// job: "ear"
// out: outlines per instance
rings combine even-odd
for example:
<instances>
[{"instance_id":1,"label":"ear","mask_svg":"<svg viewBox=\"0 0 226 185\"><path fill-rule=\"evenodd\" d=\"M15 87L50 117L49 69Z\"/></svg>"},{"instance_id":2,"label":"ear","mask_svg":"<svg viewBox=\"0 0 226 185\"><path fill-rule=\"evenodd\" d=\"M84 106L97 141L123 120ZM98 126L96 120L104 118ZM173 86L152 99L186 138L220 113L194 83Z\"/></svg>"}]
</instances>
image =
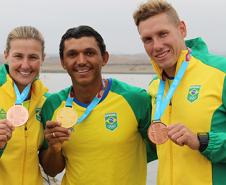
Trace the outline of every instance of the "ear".
<instances>
[{"instance_id":1,"label":"ear","mask_svg":"<svg viewBox=\"0 0 226 185\"><path fill-rule=\"evenodd\" d=\"M61 59L60 59L62 67L66 70L66 68L64 64L64 61Z\"/></svg>"},{"instance_id":2,"label":"ear","mask_svg":"<svg viewBox=\"0 0 226 185\"><path fill-rule=\"evenodd\" d=\"M184 21L180 21L179 26L178 27L181 34L184 39L187 35L187 32L186 25Z\"/></svg>"},{"instance_id":3,"label":"ear","mask_svg":"<svg viewBox=\"0 0 226 185\"><path fill-rule=\"evenodd\" d=\"M47 54L43 53L42 60L41 66L42 65L45 59L46 55Z\"/></svg>"},{"instance_id":4,"label":"ear","mask_svg":"<svg viewBox=\"0 0 226 185\"><path fill-rule=\"evenodd\" d=\"M4 51L4 59L6 62L9 54L5 49Z\"/></svg>"},{"instance_id":5,"label":"ear","mask_svg":"<svg viewBox=\"0 0 226 185\"><path fill-rule=\"evenodd\" d=\"M105 66L107 63L109 59L109 53L107 51L102 55L103 61L102 66Z\"/></svg>"}]
</instances>

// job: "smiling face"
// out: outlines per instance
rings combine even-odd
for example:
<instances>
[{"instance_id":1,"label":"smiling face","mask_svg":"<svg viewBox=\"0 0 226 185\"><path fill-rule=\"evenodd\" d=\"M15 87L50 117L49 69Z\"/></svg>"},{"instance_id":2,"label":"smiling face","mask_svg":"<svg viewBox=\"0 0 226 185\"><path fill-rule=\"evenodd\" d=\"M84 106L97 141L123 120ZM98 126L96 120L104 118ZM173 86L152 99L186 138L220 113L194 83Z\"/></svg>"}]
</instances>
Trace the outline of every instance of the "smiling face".
<instances>
[{"instance_id":1,"label":"smiling face","mask_svg":"<svg viewBox=\"0 0 226 185\"><path fill-rule=\"evenodd\" d=\"M167 14L163 13L156 15L145 20L140 22L138 29L140 35L143 42L144 47L147 53L154 62L169 75L172 76L174 75L176 68L176 64L181 52L181 50L186 49L184 39L186 35L186 29L185 24L181 21L178 26L169 18Z\"/></svg>"},{"instance_id":2,"label":"smiling face","mask_svg":"<svg viewBox=\"0 0 226 185\"><path fill-rule=\"evenodd\" d=\"M9 74L16 84L19 90L22 91L28 84L33 82L36 77L38 76L40 69L40 67L43 61L43 57L42 46L40 42L34 39L15 39L11 41L10 42L10 47L9 51L5 51L4 54L5 60L7 61L9 68Z\"/></svg>"},{"instance_id":3,"label":"smiling face","mask_svg":"<svg viewBox=\"0 0 226 185\"><path fill-rule=\"evenodd\" d=\"M102 55L99 47L98 46L97 42L94 37L87 37L85 36L77 39L73 38L66 40L65 39L64 46L63 57L61 61L62 65L67 71L68 73L71 77L72 81L75 86L90 86L95 85L101 83L101 72L102 66L104 66L107 62L109 57L107 52L106 52Z\"/></svg>"}]
</instances>

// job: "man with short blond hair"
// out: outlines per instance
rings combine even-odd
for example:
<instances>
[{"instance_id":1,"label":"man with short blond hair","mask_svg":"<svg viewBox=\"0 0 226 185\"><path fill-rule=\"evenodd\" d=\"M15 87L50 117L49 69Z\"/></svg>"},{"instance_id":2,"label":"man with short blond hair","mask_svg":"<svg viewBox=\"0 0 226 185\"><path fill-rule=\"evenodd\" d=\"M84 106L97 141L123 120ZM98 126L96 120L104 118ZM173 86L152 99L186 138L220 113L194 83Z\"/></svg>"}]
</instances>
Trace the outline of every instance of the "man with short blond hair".
<instances>
[{"instance_id":1,"label":"man with short blond hair","mask_svg":"<svg viewBox=\"0 0 226 185\"><path fill-rule=\"evenodd\" d=\"M223 185L226 181L226 79L225 75L226 69L226 58L210 54L206 45L201 38L194 39L187 41L184 40L187 34L186 26L184 22L180 20L175 9L168 2L161 0L150 0L141 5L134 14L134 20L136 25L145 49L150 58L157 76L151 82L149 86L149 92L152 97L152 123L148 130L149 138L157 144L157 150L159 163L158 172L158 185Z\"/></svg>"}]
</instances>

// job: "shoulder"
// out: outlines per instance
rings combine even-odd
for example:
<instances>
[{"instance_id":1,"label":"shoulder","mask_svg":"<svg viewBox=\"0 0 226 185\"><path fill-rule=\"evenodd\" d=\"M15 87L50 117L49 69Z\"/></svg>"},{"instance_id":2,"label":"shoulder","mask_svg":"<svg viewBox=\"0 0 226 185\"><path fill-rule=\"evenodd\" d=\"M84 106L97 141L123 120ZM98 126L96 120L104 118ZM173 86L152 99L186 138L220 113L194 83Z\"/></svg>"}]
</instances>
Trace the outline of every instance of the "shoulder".
<instances>
[{"instance_id":1,"label":"shoulder","mask_svg":"<svg viewBox=\"0 0 226 185\"><path fill-rule=\"evenodd\" d=\"M112 79L112 82L111 91L115 93L124 97L125 98L131 98L135 99L134 97L141 99L145 99L149 98L149 96L146 90L142 88L134 86L118 80L114 79Z\"/></svg>"},{"instance_id":2,"label":"shoulder","mask_svg":"<svg viewBox=\"0 0 226 185\"><path fill-rule=\"evenodd\" d=\"M205 64L216 69L225 73L226 71L226 57L221 56L213 54L208 51L208 48L206 44L202 38L196 38L194 39L193 39L186 41L186 45L190 48L192 49L192 56L200 61Z\"/></svg>"},{"instance_id":3,"label":"shoulder","mask_svg":"<svg viewBox=\"0 0 226 185\"><path fill-rule=\"evenodd\" d=\"M218 70L223 72L226 73L226 59L225 57L216 55L209 53L194 52L193 54L192 52L192 56L198 59L205 64L211 67L218 69Z\"/></svg>"},{"instance_id":4,"label":"shoulder","mask_svg":"<svg viewBox=\"0 0 226 185\"><path fill-rule=\"evenodd\" d=\"M0 65L0 86L2 86L5 82L6 84L8 72L8 65L7 64L4 64Z\"/></svg>"},{"instance_id":5,"label":"shoulder","mask_svg":"<svg viewBox=\"0 0 226 185\"><path fill-rule=\"evenodd\" d=\"M61 102L66 100L71 87L67 87L69 88L66 88L58 92L50 94L48 94L50 93L46 94L46 100L44 106L45 107L53 106L54 107L58 107L61 103Z\"/></svg>"},{"instance_id":6,"label":"shoulder","mask_svg":"<svg viewBox=\"0 0 226 185\"><path fill-rule=\"evenodd\" d=\"M148 91L148 93L152 96L156 96L156 94L158 90L158 85L159 87L160 80L157 75L155 75L149 84Z\"/></svg>"}]
</instances>

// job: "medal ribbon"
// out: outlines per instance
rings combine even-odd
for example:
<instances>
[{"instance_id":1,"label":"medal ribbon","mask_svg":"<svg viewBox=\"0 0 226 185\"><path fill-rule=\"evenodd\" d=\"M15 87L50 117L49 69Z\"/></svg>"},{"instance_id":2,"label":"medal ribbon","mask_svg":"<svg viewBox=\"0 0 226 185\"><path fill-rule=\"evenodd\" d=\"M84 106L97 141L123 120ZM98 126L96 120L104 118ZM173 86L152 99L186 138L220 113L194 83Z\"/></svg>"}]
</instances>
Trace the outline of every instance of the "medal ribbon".
<instances>
[{"instance_id":1,"label":"medal ribbon","mask_svg":"<svg viewBox=\"0 0 226 185\"><path fill-rule=\"evenodd\" d=\"M91 103L88 106L82 116L78 118L77 123L78 124L80 123L88 117L88 116L101 100L104 94L104 92L106 88L105 82L106 81L102 80L102 87L101 89L93 99ZM66 101L66 106L68 107L72 107L73 97L72 98L69 92L69 95Z\"/></svg>"},{"instance_id":2,"label":"medal ribbon","mask_svg":"<svg viewBox=\"0 0 226 185\"><path fill-rule=\"evenodd\" d=\"M181 80L184 75L185 72L188 66L190 59L190 54L191 52L189 48L188 50L188 54L187 52L186 57L185 59L181 65L181 66L173 81L171 86L170 86L169 90L166 95L164 99L163 95L164 96L165 81L164 81L160 79L160 85L159 83L158 93L156 99L156 108L154 116L154 120L160 120L161 116L164 112L164 111L169 103L173 95Z\"/></svg>"},{"instance_id":3,"label":"medal ribbon","mask_svg":"<svg viewBox=\"0 0 226 185\"><path fill-rule=\"evenodd\" d=\"M16 103L14 104L19 105L21 105L27 97L30 91L31 85L32 84L28 84L24 89L22 92L23 93L20 93L18 88L14 82L14 88L16 95Z\"/></svg>"}]
</instances>

